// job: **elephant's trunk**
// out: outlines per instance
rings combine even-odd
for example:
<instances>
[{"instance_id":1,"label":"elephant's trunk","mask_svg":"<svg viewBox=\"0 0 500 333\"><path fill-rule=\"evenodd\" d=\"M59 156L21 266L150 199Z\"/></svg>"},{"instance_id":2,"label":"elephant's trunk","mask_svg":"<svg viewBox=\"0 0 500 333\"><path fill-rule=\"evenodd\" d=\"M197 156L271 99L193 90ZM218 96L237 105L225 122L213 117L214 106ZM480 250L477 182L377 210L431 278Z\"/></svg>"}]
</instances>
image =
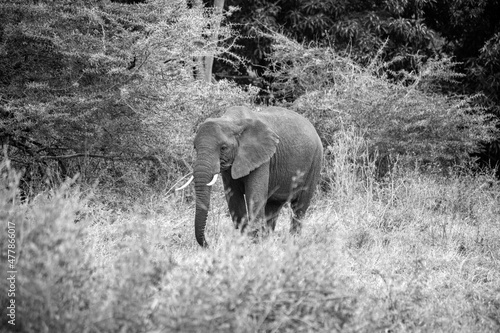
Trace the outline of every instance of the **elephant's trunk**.
<instances>
[{"instance_id":1,"label":"elephant's trunk","mask_svg":"<svg viewBox=\"0 0 500 333\"><path fill-rule=\"evenodd\" d=\"M203 247L209 246L205 239L205 229L210 203L211 186L207 185L212 179L214 175L213 167L207 163L203 163L203 161L196 161L194 168L194 175L196 198L195 225L195 234L197 242Z\"/></svg>"}]
</instances>

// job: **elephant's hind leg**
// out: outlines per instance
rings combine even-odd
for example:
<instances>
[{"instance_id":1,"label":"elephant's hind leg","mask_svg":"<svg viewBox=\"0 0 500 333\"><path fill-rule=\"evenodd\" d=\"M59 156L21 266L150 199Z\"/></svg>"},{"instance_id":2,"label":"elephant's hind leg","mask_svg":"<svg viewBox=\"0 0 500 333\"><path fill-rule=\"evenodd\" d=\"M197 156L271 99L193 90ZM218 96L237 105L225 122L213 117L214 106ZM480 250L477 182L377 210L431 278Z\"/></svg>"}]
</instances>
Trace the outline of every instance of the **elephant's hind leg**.
<instances>
[{"instance_id":1,"label":"elephant's hind leg","mask_svg":"<svg viewBox=\"0 0 500 333\"><path fill-rule=\"evenodd\" d=\"M293 234L299 234L301 231L302 227L302 223L301 221L303 217L305 212L301 210L297 211L292 208L292 213L291 222L290 233Z\"/></svg>"},{"instance_id":2,"label":"elephant's hind leg","mask_svg":"<svg viewBox=\"0 0 500 333\"><path fill-rule=\"evenodd\" d=\"M270 229L274 231L275 229L276 222L279 216L280 211L284 204L280 202L270 201L268 201L265 207L265 213L267 225L268 229Z\"/></svg>"},{"instance_id":3,"label":"elephant's hind leg","mask_svg":"<svg viewBox=\"0 0 500 333\"><path fill-rule=\"evenodd\" d=\"M310 171L304 183L309 185L304 186L295 199L291 201L292 214L290 232L294 234L300 233L302 225L301 222L306 212L309 207L315 191L319 178L321 164L317 164L314 169ZM321 161L321 151L320 151L318 160Z\"/></svg>"},{"instance_id":4,"label":"elephant's hind leg","mask_svg":"<svg viewBox=\"0 0 500 333\"><path fill-rule=\"evenodd\" d=\"M291 201L291 205L292 213L291 222L290 233L295 234L300 233L302 226L302 220L310 204L311 199L312 195L308 193L304 193L303 192L304 196L300 196L295 200Z\"/></svg>"}]
</instances>

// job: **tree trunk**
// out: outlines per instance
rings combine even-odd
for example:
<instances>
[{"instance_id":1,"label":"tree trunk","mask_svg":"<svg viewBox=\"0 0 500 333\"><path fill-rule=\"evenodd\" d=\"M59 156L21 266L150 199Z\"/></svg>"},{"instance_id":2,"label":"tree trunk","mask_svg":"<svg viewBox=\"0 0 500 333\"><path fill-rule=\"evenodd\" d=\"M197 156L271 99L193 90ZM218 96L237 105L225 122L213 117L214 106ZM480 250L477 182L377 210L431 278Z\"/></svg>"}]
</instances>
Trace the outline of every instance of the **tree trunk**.
<instances>
[{"instance_id":1,"label":"tree trunk","mask_svg":"<svg viewBox=\"0 0 500 333\"><path fill-rule=\"evenodd\" d=\"M214 58L213 55L208 55L210 56L205 57L205 68L204 74L205 74L204 78L207 83L210 83L212 78L212 71ZM215 27L213 27L213 34L211 43L213 44L212 46L215 53L215 48L217 47L218 35L219 28L220 24L220 20L218 20ZM214 0L214 12L218 15L222 13L224 2L224 0Z\"/></svg>"}]
</instances>

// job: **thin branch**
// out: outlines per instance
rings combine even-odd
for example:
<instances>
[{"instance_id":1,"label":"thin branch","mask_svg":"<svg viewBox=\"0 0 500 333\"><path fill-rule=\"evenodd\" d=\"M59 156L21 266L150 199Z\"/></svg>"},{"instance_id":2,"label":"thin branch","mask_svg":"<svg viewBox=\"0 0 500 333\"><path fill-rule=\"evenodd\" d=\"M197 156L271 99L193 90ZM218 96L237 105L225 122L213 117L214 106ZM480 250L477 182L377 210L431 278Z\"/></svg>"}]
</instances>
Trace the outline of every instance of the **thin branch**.
<instances>
[{"instance_id":1,"label":"thin branch","mask_svg":"<svg viewBox=\"0 0 500 333\"><path fill-rule=\"evenodd\" d=\"M94 154L78 153L75 154L63 155L54 156L52 155L41 156L38 158L42 160L47 159L69 159L81 157L104 158L102 159L117 159L121 157L115 156L110 156Z\"/></svg>"},{"instance_id":2,"label":"thin branch","mask_svg":"<svg viewBox=\"0 0 500 333\"><path fill-rule=\"evenodd\" d=\"M69 159L82 157L97 158L105 159L110 160L149 160L158 164L160 163L158 158L153 155L149 155L138 157L128 157L116 155L103 155L99 154L79 153L63 155L56 155L58 156L52 155L40 156L39 158L40 160L53 159L59 160L64 159Z\"/></svg>"}]
</instances>

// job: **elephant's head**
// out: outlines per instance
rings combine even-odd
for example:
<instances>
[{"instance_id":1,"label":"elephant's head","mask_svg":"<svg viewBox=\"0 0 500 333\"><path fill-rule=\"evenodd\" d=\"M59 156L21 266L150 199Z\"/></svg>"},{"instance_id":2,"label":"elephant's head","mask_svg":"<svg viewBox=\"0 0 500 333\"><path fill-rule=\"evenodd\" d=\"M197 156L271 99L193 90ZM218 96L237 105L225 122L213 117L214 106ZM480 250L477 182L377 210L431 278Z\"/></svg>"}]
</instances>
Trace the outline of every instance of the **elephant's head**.
<instances>
[{"instance_id":1,"label":"elephant's head","mask_svg":"<svg viewBox=\"0 0 500 333\"><path fill-rule=\"evenodd\" d=\"M275 153L278 142L278 137L263 121L253 118L234 119L227 116L222 118L209 118L199 126L194 142L196 153L196 159L194 165L194 176L196 196L195 233L197 242L202 246L207 246L204 234L210 202L210 193L214 178L222 171L230 171L232 179L238 179L247 175L262 164L270 160L271 156Z\"/></svg>"}]
</instances>

